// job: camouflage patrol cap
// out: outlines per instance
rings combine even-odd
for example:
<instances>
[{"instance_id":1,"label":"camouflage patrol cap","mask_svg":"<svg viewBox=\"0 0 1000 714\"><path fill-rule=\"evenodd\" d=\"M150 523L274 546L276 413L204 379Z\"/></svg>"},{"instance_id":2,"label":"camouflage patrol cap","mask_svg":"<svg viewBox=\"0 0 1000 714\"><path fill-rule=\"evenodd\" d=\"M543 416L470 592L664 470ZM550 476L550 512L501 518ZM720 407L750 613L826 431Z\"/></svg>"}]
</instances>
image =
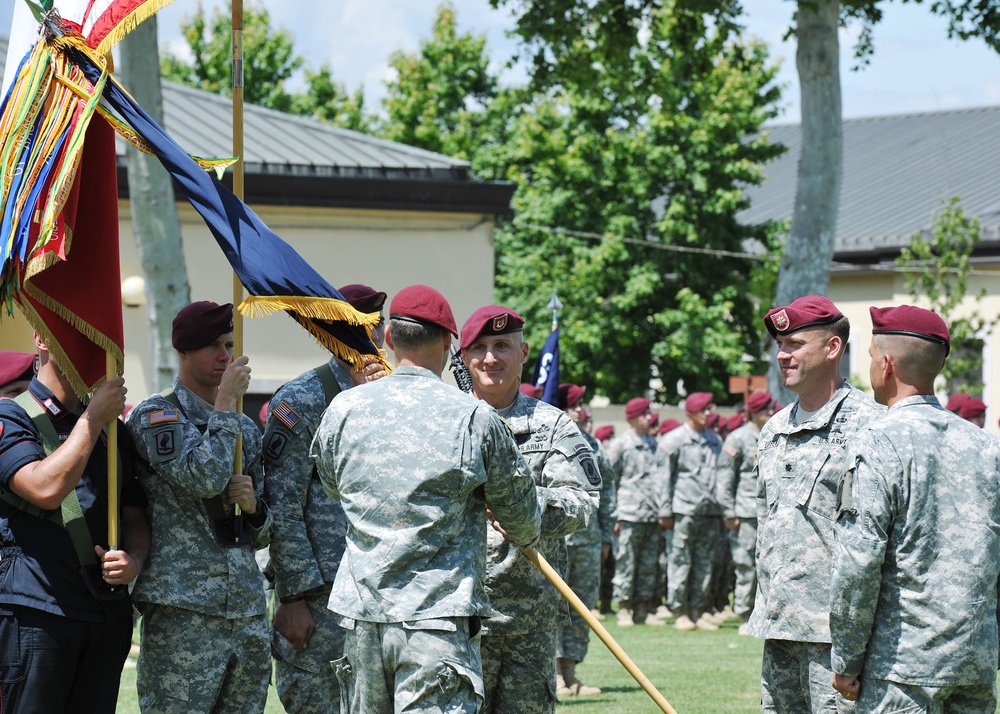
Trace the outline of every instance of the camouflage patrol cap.
<instances>
[{"instance_id":1,"label":"camouflage patrol cap","mask_svg":"<svg viewBox=\"0 0 1000 714\"><path fill-rule=\"evenodd\" d=\"M811 295L799 298L786 307L774 307L766 315L764 319L765 326L772 338L776 339L780 333L786 335L808 328L829 325L839 320L843 315L833 302L825 297L817 295Z\"/></svg>"},{"instance_id":2,"label":"camouflage patrol cap","mask_svg":"<svg viewBox=\"0 0 1000 714\"><path fill-rule=\"evenodd\" d=\"M233 331L233 303L220 305L212 301L196 301L179 310L172 323L172 346L180 352L197 350L210 344L220 336Z\"/></svg>"},{"instance_id":3,"label":"camouflage patrol cap","mask_svg":"<svg viewBox=\"0 0 1000 714\"><path fill-rule=\"evenodd\" d=\"M445 297L437 290L428 286L419 284L405 287L395 295L390 305L390 319L395 319L422 324L438 326L448 331L454 336L458 336L457 327L451 307Z\"/></svg>"}]
</instances>

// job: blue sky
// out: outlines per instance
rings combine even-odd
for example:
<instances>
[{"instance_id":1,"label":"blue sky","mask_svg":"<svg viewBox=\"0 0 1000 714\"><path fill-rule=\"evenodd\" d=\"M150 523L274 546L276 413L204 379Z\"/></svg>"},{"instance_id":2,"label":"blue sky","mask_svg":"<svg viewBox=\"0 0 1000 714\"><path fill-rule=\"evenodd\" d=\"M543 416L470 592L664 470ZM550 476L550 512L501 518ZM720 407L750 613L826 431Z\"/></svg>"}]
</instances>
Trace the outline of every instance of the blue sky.
<instances>
[{"instance_id":1,"label":"blue sky","mask_svg":"<svg viewBox=\"0 0 1000 714\"><path fill-rule=\"evenodd\" d=\"M946 39L946 21L931 14L926 5L896 2L884 3L885 15L875 34L876 52L869 67L858 72L850 71L850 48L857 31L851 27L841 32L843 106L844 117L870 116L1000 104L1000 56L978 41L961 42ZM292 31L296 48L314 68L327 61L333 68L335 77L351 90L363 84L369 106L376 106L383 93L383 84L388 75L387 59L394 50L416 50L420 38L430 34L431 21L439 0L336 0L332 2L304 2L292 0L263 0L275 23ZM781 61L780 81L785 84L783 121L796 122L799 117L797 80L794 64L794 41L781 41L795 6L790 0L744 0L747 30L767 42L775 61ZM511 23L506 11L490 9L488 0L464 0L456 5L461 30L487 34L489 51L499 67L512 55L516 44L504 34ZM196 9L198 0L177 0L159 13L160 44L182 48L179 24ZM0 27L8 28L14 0L0 0ZM507 71L508 81L519 81L524 74L515 69ZM201 0L207 9L223 5L219 0Z\"/></svg>"}]
</instances>

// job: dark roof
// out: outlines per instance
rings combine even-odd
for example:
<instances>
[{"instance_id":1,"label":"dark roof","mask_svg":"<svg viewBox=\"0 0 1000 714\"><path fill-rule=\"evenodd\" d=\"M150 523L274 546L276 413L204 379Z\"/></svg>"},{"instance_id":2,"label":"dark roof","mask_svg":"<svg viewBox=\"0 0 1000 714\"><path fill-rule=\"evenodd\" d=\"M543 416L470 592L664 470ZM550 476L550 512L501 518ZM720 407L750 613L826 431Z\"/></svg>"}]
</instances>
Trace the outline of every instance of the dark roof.
<instances>
[{"instance_id":1,"label":"dark roof","mask_svg":"<svg viewBox=\"0 0 1000 714\"><path fill-rule=\"evenodd\" d=\"M843 174L836 238L836 260L872 259L876 253L892 257L918 232L931 230L933 216L951 196L958 196L967 215L980 218L983 231L983 247L1000 240L1000 106L843 120L844 153ZM799 124L766 126L769 138L788 147L786 154L765 166L766 183L747 191L753 205L739 216L748 223L791 218L801 137Z\"/></svg>"},{"instance_id":2,"label":"dark roof","mask_svg":"<svg viewBox=\"0 0 1000 714\"><path fill-rule=\"evenodd\" d=\"M497 215L510 212L510 200L516 186L509 182L481 182L470 176L468 162L432 152L253 105L244 106L244 156L247 179L245 192L248 203L484 213ZM232 155L232 111L230 98L166 81L163 85L164 127L187 152L200 157L224 157ZM119 194L128 197L124 141L119 139ZM0 78L8 48L7 37L0 37Z\"/></svg>"}]
</instances>

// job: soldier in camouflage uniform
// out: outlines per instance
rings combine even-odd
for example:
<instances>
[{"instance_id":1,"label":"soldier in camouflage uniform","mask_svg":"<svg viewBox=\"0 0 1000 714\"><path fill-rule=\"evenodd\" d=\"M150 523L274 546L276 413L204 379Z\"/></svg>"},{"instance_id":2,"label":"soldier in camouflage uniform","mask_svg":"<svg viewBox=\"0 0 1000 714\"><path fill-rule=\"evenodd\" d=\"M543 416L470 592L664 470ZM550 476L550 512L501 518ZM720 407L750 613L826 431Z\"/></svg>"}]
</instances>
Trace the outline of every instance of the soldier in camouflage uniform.
<instances>
[{"instance_id":1,"label":"soldier in camouflage uniform","mask_svg":"<svg viewBox=\"0 0 1000 714\"><path fill-rule=\"evenodd\" d=\"M559 384L560 406L580 428L583 435L593 451L602 479L599 510L587 528L566 536L568 560L566 582L589 608L594 608L597 602L600 579L601 562L608 557L613 541L617 507L615 490L609 458L600 443L585 430L586 411L581 402L586 388L573 384ZM560 629L556 653L557 697L561 699L573 696L596 696L602 692L599 688L583 684L576 676L576 665L585 658L589 643L590 627L581 615L571 608L570 624Z\"/></svg>"},{"instance_id":2,"label":"soldier in camouflage uniform","mask_svg":"<svg viewBox=\"0 0 1000 714\"><path fill-rule=\"evenodd\" d=\"M718 461L717 476L717 500L721 508L726 527L732 534L730 543L736 578L733 608L740 621L739 634L748 635L747 623L754 606L757 584L755 555L756 551L757 529L756 495L757 489L754 459L761 429L774 413L774 401L770 392L755 392L748 397L746 405L749 421L735 428L726 438Z\"/></svg>"},{"instance_id":3,"label":"soldier in camouflage uniform","mask_svg":"<svg viewBox=\"0 0 1000 714\"><path fill-rule=\"evenodd\" d=\"M327 364L307 372L281 387L273 396L264 441L265 491L274 521L270 541L270 559L278 604L274 613L271 647L275 662L275 687L285 711L291 714L336 713L340 708L340 688L330 662L343 657L344 631L337 622L338 618L327 606L334 579L344 551L347 522L339 502L330 499L319 480L309 450L323 413L331 400L339 392L386 375L380 362L371 356L365 374L333 356ZM352 284L338 290L357 311L368 314L380 311L387 295L364 285ZM378 348L384 342L382 324L371 335Z\"/></svg>"},{"instance_id":4,"label":"soldier in camouflage uniform","mask_svg":"<svg viewBox=\"0 0 1000 714\"><path fill-rule=\"evenodd\" d=\"M392 301L386 343L395 353L396 369L389 377L340 393L325 412L313 444L319 475L330 496L341 501L348 523L346 550L333 585L329 607L342 617L340 624L347 629L343 658L336 663L344 710L361 713L478 712L483 704L482 668L479 645L480 619L492 613L485 584L487 508L514 541L531 548L539 537L540 517L535 486L506 426L492 409L440 381L456 329L450 305L438 291L420 285L402 289Z\"/></svg>"},{"instance_id":5,"label":"soldier in camouflage uniform","mask_svg":"<svg viewBox=\"0 0 1000 714\"><path fill-rule=\"evenodd\" d=\"M586 527L597 510L601 481L592 450L573 421L561 410L520 393L520 371L528 356L528 345L522 341L523 319L508 307L493 305L477 309L462 327L460 344L463 361L471 373L474 394L494 407L512 429L519 449L534 477L542 514L542 536L537 549L561 575L565 573L567 556L564 536ZM567 603L527 557L497 533L491 532L488 541L486 586L495 612L485 624L482 651L486 700L483 713L536 714L553 711L556 698L555 666L557 633L569 620Z\"/></svg>"},{"instance_id":6,"label":"soldier in camouflage uniform","mask_svg":"<svg viewBox=\"0 0 1000 714\"><path fill-rule=\"evenodd\" d=\"M619 540L613 593L619 604L617 623L624 627L636 624L663 624L650 615L657 609L653 606L654 584L657 574L657 561L663 545L662 531L673 529L674 523L668 496L666 455L648 435L649 399L636 397L626 402L625 415L631 428L612 441L608 452L618 476L618 520L614 529Z\"/></svg>"},{"instance_id":7,"label":"soldier in camouflage uniform","mask_svg":"<svg viewBox=\"0 0 1000 714\"><path fill-rule=\"evenodd\" d=\"M950 346L947 326L935 313L906 305L893 308L871 308L873 331L870 377L877 401L890 407L885 417L858 431L849 442L835 535L830 621L834 686L862 712L953 712L991 714L997 710L996 677L998 660L997 589L1000 572L1000 446L994 438L942 408L934 394L934 381L943 366Z\"/></svg>"},{"instance_id":8,"label":"soldier in camouflage uniform","mask_svg":"<svg viewBox=\"0 0 1000 714\"><path fill-rule=\"evenodd\" d=\"M715 471L722 444L717 434L706 426L712 407L712 395L707 392L694 392L685 399L686 423L665 436L660 448L667 456L668 477L667 496L674 522L668 566L667 607L677 616L674 625L678 631L719 630L709 613L709 589L721 533L719 506L715 499Z\"/></svg>"},{"instance_id":9,"label":"soldier in camouflage uniform","mask_svg":"<svg viewBox=\"0 0 1000 714\"><path fill-rule=\"evenodd\" d=\"M262 577L254 557L254 549L266 546L272 521L263 499L260 431L251 419L235 412L238 398L248 390L250 369L245 355L233 359L232 306L199 301L180 310L173 323L173 344L179 355L180 369L172 390L147 398L129 413L127 424L149 469L139 477L148 495L153 539L147 567L137 580L133 596L142 614L142 645L138 662L137 683L140 707L145 712L263 712L270 673L267 617ZM233 474L237 434L243 434L243 474ZM233 505L240 505L242 516L235 516Z\"/></svg>"},{"instance_id":10,"label":"soldier in camouflage uniform","mask_svg":"<svg viewBox=\"0 0 1000 714\"><path fill-rule=\"evenodd\" d=\"M848 703L830 689L829 587L837 491L842 473L846 440L860 428L884 412L869 396L853 388L841 377L840 364L850 331L849 323L832 302L822 296L808 296L767 313L764 324L778 345L777 359L786 389L797 393L797 400L774 416L763 426L756 456L758 529L757 550L758 593L748 626L751 635L765 639L762 668L762 710L792 714L849 711Z\"/></svg>"}]
</instances>

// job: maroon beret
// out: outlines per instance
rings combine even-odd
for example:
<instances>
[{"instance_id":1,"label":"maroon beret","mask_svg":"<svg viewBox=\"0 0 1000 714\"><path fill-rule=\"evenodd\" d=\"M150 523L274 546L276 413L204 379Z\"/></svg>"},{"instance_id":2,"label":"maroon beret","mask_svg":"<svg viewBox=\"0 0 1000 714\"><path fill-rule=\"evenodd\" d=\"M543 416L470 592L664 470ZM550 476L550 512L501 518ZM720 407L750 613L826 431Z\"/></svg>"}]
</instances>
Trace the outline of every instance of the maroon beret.
<instances>
[{"instance_id":1,"label":"maroon beret","mask_svg":"<svg viewBox=\"0 0 1000 714\"><path fill-rule=\"evenodd\" d=\"M963 392L959 392L950 396L946 406L947 410L952 412L958 414L963 404L972 396Z\"/></svg>"},{"instance_id":2,"label":"maroon beret","mask_svg":"<svg viewBox=\"0 0 1000 714\"><path fill-rule=\"evenodd\" d=\"M669 418L664 420L659 429L659 434L662 435L668 433L681 426L681 422L675 419Z\"/></svg>"},{"instance_id":3,"label":"maroon beret","mask_svg":"<svg viewBox=\"0 0 1000 714\"><path fill-rule=\"evenodd\" d=\"M716 412L711 412L708 416L706 423L707 427L714 429L716 428L720 421L720 415Z\"/></svg>"},{"instance_id":4,"label":"maroon beret","mask_svg":"<svg viewBox=\"0 0 1000 714\"><path fill-rule=\"evenodd\" d=\"M969 419L977 417L985 413L986 409L986 405L982 400L970 396L962 405L958 414L962 419Z\"/></svg>"},{"instance_id":5,"label":"maroon beret","mask_svg":"<svg viewBox=\"0 0 1000 714\"><path fill-rule=\"evenodd\" d=\"M370 313L379 312L382 308L387 297L386 293L375 291L372 287L361 284L349 284L338 289L341 294L349 304L361 313Z\"/></svg>"},{"instance_id":6,"label":"maroon beret","mask_svg":"<svg viewBox=\"0 0 1000 714\"><path fill-rule=\"evenodd\" d=\"M643 414L648 411L650 404L650 400L640 397L631 398L626 404L625 409L625 415L627 420L630 420Z\"/></svg>"},{"instance_id":7,"label":"maroon beret","mask_svg":"<svg viewBox=\"0 0 1000 714\"><path fill-rule=\"evenodd\" d=\"M604 425L596 429L593 436L600 441L603 441L614 436L615 430L613 425Z\"/></svg>"},{"instance_id":8,"label":"maroon beret","mask_svg":"<svg viewBox=\"0 0 1000 714\"><path fill-rule=\"evenodd\" d=\"M210 344L220 336L233 331L233 303L220 305L211 301L198 301L187 305L178 312L172 322L172 346L179 351L197 350Z\"/></svg>"},{"instance_id":9,"label":"maroon beret","mask_svg":"<svg viewBox=\"0 0 1000 714\"><path fill-rule=\"evenodd\" d=\"M729 417L727 421L727 429L731 432L742 426L745 422L745 415L742 413L738 413Z\"/></svg>"},{"instance_id":10,"label":"maroon beret","mask_svg":"<svg viewBox=\"0 0 1000 714\"><path fill-rule=\"evenodd\" d=\"M457 337L457 327L451 307L443 295L435 289L425 285L417 285L405 287L395 295L390 306L390 319L395 319L441 327Z\"/></svg>"},{"instance_id":11,"label":"maroon beret","mask_svg":"<svg viewBox=\"0 0 1000 714\"><path fill-rule=\"evenodd\" d=\"M935 313L919 307L908 305L884 308L870 307L870 313L873 327L872 334L900 335L918 338L944 345L946 350L946 356L950 351L950 336L947 326L941 317Z\"/></svg>"},{"instance_id":12,"label":"maroon beret","mask_svg":"<svg viewBox=\"0 0 1000 714\"><path fill-rule=\"evenodd\" d=\"M497 305L489 305L480 308L473 313L463 325L461 330L460 349L464 349L469 346L482 335L488 336L506 334L520 331L523 327L524 321L518 313L508 307Z\"/></svg>"},{"instance_id":13,"label":"maroon beret","mask_svg":"<svg viewBox=\"0 0 1000 714\"><path fill-rule=\"evenodd\" d=\"M583 397L586 388L570 383L561 383L558 388L559 408L566 409L577 405Z\"/></svg>"},{"instance_id":14,"label":"maroon beret","mask_svg":"<svg viewBox=\"0 0 1000 714\"><path fill-rule=\"evenodd\" d=\"M713 394L706 392L696 392L689 395L685 401L685 412L692 413L700 412L709 407L712 403L713 399Z\"/></svg>"},{"instance_id":15,"label":"maroon beret","mask_svg":"<svg viewBox=\"0 0 1000 714\"><path fill-rule=\"evenodd\" d=\"M0 352L0 386L19 380L30 380L35 374L34 364L35 354L4 350Z\"/></svg>"},{"instance_id":16,"label":"maroon beret","mask_svg":"<svg viewBox=\"0 0 1000 714\"><path fill-rule=\"evenodd\" d=\"M747 412L754 414L768 407L774 400L770 392L764 391L759 391L751 394L747 400L746 405Z\"/></svg>"},{"instance_id":17,"label":"maroon beret","mask_svg":"<svg viewBox=\"0 0 1000 714\"><path fill-rule=\"evenodd\" d=\"M651 412L650 415L648 427L652 429L657 427L659 423L659 416L660 416L658 412Z\"/></svg>"},{"instance_id":18,"label":"maroon beret","mask_svg":"<svg viewBox=\"0 0 1000 714\"><path fill-rule=\"evenodd\" d=\"M528 383L524 383L522 382L519 388L520 392L525 395L532 398L539 399L544 392L544 387L536 387Z\"/></svg>"},{"instance_id":19,"label":"maroon beret","mask_svg":"<svg viewBox=\"0 0 1000 714\"><path fill-rule=\"evenodd\" d=\"M776 339L779 334L790 334L806 328L829 325L840 319L843 315L828 298L816 294L799 298L787 306L774 308L769 311L764 318L765 326L772 337Z\"/></svg>"}]
</instances>

